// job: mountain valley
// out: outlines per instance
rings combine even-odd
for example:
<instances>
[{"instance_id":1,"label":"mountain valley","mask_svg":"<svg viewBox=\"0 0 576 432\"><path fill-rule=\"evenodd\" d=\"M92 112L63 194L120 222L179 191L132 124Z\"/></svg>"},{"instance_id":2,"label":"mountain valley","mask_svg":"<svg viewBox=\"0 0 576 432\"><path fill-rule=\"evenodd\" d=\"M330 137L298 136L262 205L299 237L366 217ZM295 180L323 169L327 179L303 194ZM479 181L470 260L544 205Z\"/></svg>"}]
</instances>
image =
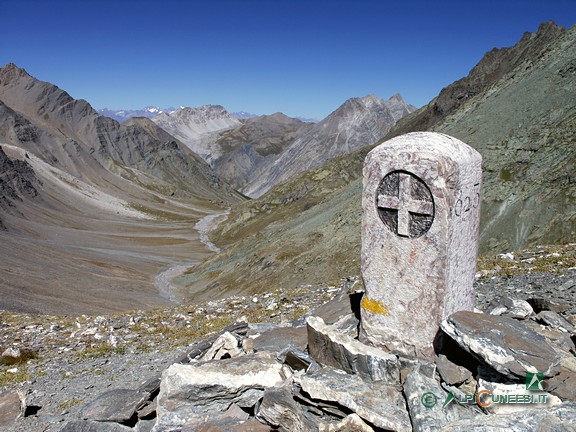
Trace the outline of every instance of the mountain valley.
<instances>
[{"instance_id":1,"label":"mountain valley","mask_svg":"<svg viewBox=\"0 0 576 432\"><path fill-rule=\"evenodd\" d=\"M199 240L193 224L205 215L220 211L243 198L216 176L202 159L147 119L133 119L121 125L115 121L98 115L85 101L76 101L57 87L36 80L14 65L8 65L0 70L0 130L3 166L7 169L2 178L2 218L1 308L46 313L95 313L136 307L143 308L173 304L174 293L161 293L155 279L157 274L177 263L199 261L211 252Z\"/></svg>"},{"instance_id":2,"label":"mountain valley","mask_svg":"<svg viewBox=\"0 0 576 432\"><path fill-rule=\"evenodd\" d=\"M374 95L350 98L323 120L312 123L278 113L260 116L231 114L219 105L163 110L152 107L136 112L98 112L87 103L9 63L0 70L0 430L23 432L231 430L351 431L412 430L572 430L576 417L576 113L576 25L566 30L549 21L511 47L488 51L468 75L443 89L437 97L418 110L397 94L385 101ZM359 334L367 309L364 299L381 305L380 315L390 314L385 305L371 299L361 277L362 171L367 152L391 138L414 131L441 132L465 141L482 155L483 189L477 267L466 270L474 312L459 310L441 319L443 324L417 323L434 331L434 354L426 359L372 345ZM396 308L402 316L423 316L426 309L446 306L444 281L421 309ZM414 254L428 257L436 239L391 265L405 275L415 271ZM459 196L453 180L437 175L453 201ZM429 264L444 270L463 257L455 253L444 267L442 256ZM532 404L512 405L527 395L545 397ZM474 246L461 232L455 251ZM433 278L425 267L415 277L428 281ZM493 405L481 403L480 392L491 394Z\"/></svg>"},{"instance_id":3,"label":"mountain valley","mask_svg":"<svg viewBox=\"0 0 576 432\"><path fill-rule=\"evenodd\" d=\"M180 109L150 117L133 117L122 123L99 115L84 101L77 101L58 88L36 80L12 64L3 67L0 76L0 134L6 173L2 180L1 212L3 244L3 308L41 312L62 312L77 304L77 314L194 301L241 293L259 293L271 286L288 289L311 283L323 283L359 274L361 169L364 156L374 145L399 134L417 130L432 130L450 134L477 148L484 157L484 183L480 249L482 253L504 252L537 244L569 242L576 232L574 173L574 88L575 30L546 23L535 33L526 33L514 47L490 51L466 77L447 87L426 106L415 111L398 94L385 101L373 95L350 99L319 123L306 123L279 113L239 120L219 105ZM210 252L204 231L201 237L193 227L201 218L229 210L231 214L208 238L222 251ZM158 280L171 286L159 294Z\"/></svg>"},{"instance_id":4,"label":"mountain valley","mask_svg":"<svg viewBox=\"0 0 576 432\"><path fill-rule=\"evenodd\" d=\"M526 33L514 47L495 50L486 55L468 76L446 88L426 106L401 119L379 143L403 133L427 129L452 135L479 150L483 157L483 195L479 247L482 255L508 252L536 245L572 242L576 236L576 190L573 174L576 170L576 108L573 102L576 98L574 67L576 60L576 26L568 30L546 22L534 33ZM179 283L198 289L206 286L201 294L225 292L226 287L233 286L245 293L258 292L270 284L282 287L329 280L360 274L361 178L363 159L373 145L329 161L319 168L295 175L258 198L234 207L228 220L212 234L213 241L227 251L211 257L181 276Z\"/></svg>"}]
</instances>

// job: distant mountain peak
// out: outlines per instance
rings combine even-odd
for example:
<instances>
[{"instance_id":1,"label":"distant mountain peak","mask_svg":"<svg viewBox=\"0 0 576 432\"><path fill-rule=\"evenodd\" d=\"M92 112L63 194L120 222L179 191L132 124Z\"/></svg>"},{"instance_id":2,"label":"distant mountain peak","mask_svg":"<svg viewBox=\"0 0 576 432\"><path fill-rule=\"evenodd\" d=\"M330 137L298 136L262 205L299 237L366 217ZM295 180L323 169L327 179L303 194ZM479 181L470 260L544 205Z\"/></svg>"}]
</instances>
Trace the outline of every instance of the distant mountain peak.
<instances>
[{"instance_id":1,"label":"distant mountain peak","mask_svg":"<svg viewBox=\"0 0 576 432\"><path fill-rule=\"evenodd\" d=\"M18 78L25 77L31 77L25 69L19 67L13 63L7 63L4 67L0 68L0 84L4 84Z\"/></svg>"}]
</instances>

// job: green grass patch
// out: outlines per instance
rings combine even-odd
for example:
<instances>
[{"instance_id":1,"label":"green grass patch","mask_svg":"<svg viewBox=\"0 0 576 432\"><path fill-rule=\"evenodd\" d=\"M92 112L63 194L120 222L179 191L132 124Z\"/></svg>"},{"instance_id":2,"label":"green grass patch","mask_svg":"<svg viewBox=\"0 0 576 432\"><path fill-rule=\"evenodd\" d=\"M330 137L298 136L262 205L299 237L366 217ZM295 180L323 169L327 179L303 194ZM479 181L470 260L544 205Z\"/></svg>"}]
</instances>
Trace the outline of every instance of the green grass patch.
<instances>
[{"instance_id":1,"label":"green grass patch","mask_svg":"<svg viewBox=\"0 0 576 432\"><path fill-rule=\"evenodd\" d=\"M38 357L37 353L31 350L20 350L20 355L16 357L10 356L0 356L0 365L5 366L9 366L20 365L25 363L33 359L37 359Z\"/></svg>"},{"instance_id":2,"label":"green grass patch","mask_svg":"<svg viewBox=\"0 0 576 432\"><path fill-rule=\"evenodd\" d=\"M25 370L19 370L14 373L9 372L6 370L0 370L0 388L7 385L11 384L20 383L28 380L29 378L28 372Z\"/></svg>"},{"instance_id":3,"label":"green grass patch","mask_svg":"<svg viewBox=\"0 0 576 432\"><path fill-rule=\"evenodd\" d=\"M120 355L125 354L125 346L114 346L107 342L102 342L102 343L90 346L77 354L81 358L91 358L89 359L107 357L113 355Z\"/></svg>"}]
</instances>

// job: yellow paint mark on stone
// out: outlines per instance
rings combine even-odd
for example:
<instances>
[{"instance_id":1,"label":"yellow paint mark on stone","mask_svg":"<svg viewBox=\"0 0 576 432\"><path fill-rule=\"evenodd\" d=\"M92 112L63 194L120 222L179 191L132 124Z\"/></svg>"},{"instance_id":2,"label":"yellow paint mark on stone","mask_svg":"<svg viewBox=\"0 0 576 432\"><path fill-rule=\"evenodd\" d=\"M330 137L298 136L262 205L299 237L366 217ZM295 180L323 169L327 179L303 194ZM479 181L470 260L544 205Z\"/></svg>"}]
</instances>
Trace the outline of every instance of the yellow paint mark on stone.
<instances>
[{"instance_id":1,"label":"yellow paint mark on stone","mask_svg":"<svg viewBox=\"0 0 576 432\"><path fill-rule=\"evenodd\" d=\"M376 300L364 296L361 302L361 307L366 310L380 315L389 315L389 310L387 306Z\"/></svg>"}]
</instances>

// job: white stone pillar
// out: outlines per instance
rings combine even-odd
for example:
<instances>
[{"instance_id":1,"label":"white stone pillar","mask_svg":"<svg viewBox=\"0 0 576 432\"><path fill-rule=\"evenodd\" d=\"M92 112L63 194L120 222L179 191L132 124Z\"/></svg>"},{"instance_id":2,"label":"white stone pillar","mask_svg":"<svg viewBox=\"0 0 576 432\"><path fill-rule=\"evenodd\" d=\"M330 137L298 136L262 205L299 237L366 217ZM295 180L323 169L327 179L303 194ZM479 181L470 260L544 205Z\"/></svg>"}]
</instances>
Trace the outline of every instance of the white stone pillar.
<instances>
[{"instance_id":1,"label":"white stone pillar","mask_svg":"<svg viewBox=\"0 0 576 432\"><path fill-rule=\"evenodd\" d=\"M429 357L433 355L433 342L441 321L453 312L460 310L473 310L475 303L474 280L476 264L482 182L481 157L477 151L455 138L440 133L416 132L394 138L378 146L367 155L364 165L362 240L362 274L366 289L361 305L361 339L383 348L412 355Z\"/></svg>"}]
</instances>

